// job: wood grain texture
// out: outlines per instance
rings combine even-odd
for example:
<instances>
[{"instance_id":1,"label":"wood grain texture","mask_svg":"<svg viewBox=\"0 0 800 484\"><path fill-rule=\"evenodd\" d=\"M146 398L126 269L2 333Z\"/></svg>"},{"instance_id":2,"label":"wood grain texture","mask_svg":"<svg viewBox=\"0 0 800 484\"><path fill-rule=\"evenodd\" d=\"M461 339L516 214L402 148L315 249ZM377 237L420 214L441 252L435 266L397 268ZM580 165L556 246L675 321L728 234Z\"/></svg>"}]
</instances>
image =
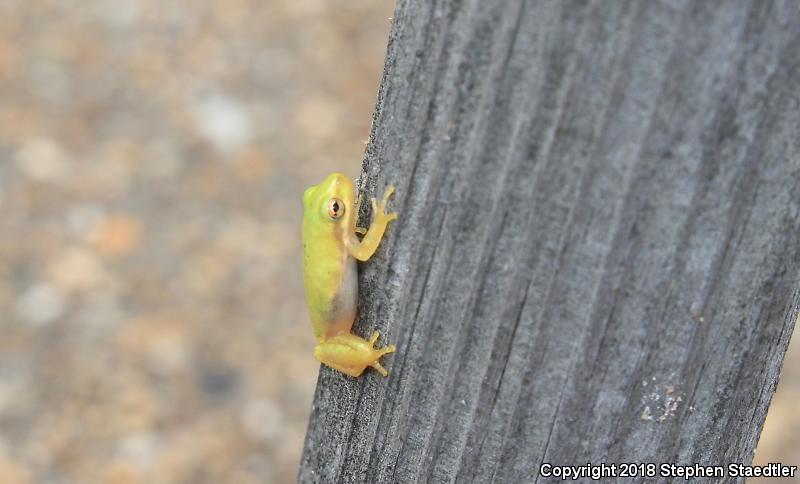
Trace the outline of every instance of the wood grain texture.
<instances>
[{"instance_id":1,"label":"wood grain texture","mask_svg":"<svg viewBox=\"0 0 800 484\"><path fill-rule=\"evenodd\" d=\"M580 464L588 462L750 463L798 311L800 286L800 7L796 1L610 1L398 0L361 186L372 195L391 182L399 188L392 206L400 213L373 261L361 265L358 334L380 328L383 342L397 344L398 352L384 360L391 374L386 380L371 372L358 380L321 368L299 475L300 482L538 482L539 463Z\"/></svg>"}]
</instances>

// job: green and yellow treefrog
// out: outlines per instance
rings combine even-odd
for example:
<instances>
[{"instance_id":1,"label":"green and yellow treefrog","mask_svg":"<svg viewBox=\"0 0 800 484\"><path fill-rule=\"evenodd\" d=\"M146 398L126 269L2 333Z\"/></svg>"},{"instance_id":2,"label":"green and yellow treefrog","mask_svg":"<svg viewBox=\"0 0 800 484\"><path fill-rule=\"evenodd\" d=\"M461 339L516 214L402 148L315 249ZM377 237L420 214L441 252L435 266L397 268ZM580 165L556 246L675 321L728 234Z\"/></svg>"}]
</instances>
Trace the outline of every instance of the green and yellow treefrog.
<instances>
[{"instance_id":1,"label":"green and yellow treefrog","mask_svg":"<svg viewBox=\"0 0 800 484\"><path fill-rule=\"evenodd\" d=\"M375 330L368 341L350 332L356 316L358 289L356 260L366 261L373 255L383 237L387 224L397 218L397 213L385 213L387 201L394 191L394 187L388 186L379 205L372 197L373 222L368 229L356 227L358 209L355 202L353 182L344 174L332 173L321 183L307 189L303 194L304 214L302 226L302 234L304 254L304 283L313 330L318 343L314 351L315 358L324 364L353 377L358 377L370 365L385 377L388 373L378 360L384 355L396 351L393 345L378 349L374 346L380 334ZM357 234L364 237L360 241Z\"/></svg>"}]
</instances>

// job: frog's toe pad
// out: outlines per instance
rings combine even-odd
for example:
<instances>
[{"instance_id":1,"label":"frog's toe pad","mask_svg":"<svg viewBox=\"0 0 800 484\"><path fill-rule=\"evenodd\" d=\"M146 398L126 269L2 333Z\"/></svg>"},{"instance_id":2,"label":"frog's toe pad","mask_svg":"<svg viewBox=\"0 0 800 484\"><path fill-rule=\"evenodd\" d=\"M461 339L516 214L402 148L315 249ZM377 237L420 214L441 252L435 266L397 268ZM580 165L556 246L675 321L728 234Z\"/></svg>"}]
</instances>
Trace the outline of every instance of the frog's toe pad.
<instances>
[{"instance_id":1,"label":"frog's toe pad","mask_svg":"<svg viewBox=\"0 0 800 484\"><path fill-rule=\"evenodd\" d=\"M378 361L374 361L370 366L372 366L381 376L386 377L388 376L388 372Z\"/></svg>"}]
</instances>

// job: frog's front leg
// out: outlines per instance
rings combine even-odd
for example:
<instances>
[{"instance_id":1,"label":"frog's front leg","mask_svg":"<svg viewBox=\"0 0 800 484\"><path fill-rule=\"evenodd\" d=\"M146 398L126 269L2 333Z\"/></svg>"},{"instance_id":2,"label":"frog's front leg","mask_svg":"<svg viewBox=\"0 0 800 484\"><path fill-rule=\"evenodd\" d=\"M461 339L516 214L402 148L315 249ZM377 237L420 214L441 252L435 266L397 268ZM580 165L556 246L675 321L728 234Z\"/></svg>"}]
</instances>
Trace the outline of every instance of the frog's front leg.
<instances>
[{"instance_id":1,"label":"frog's front leg","mask_svg":"<svg viewBox=\"0 0 800 484\"><path fill-rule=\"evenodd\" d=\"M379 244L389 223L397 218L397 212L386 213L386 206L388 199L394 192L394 187L390 185L386 189L379 205L374 197L371 200L373 215L373 219L372 223L364 235L363 239L360 242L354 234L350 240L348 247L350 254L357 259L361 261L366 261L373 255Z\"/></svg>"},{"instance_id":2,"label":"frog's front leg","mask_svg":"<svg viewBox=\"0 0 800 484\"><path fill-rule=\"evenodd\" d=\"M379 337L379 331L374 331L369 341L350 333L341 333L326 339L316 346L314 353L316 359L326 365L350 376L359 377L368 366L374 367L383 377L389 376L387 370L380 364L379 360L383 355L395 352L395 346L391 345L380 349L375 348L374 345Z\"/></svg>"}]
</instances>

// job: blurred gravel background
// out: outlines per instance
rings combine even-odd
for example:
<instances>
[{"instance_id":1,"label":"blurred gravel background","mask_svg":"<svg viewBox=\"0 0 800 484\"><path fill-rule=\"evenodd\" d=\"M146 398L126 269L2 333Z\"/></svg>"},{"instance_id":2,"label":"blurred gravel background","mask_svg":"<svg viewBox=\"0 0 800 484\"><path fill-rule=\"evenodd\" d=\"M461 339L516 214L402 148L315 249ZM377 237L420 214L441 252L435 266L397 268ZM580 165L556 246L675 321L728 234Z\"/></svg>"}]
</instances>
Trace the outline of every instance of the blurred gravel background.
<instances>
[{"instance_id":1,"label":"blurred gravel background","mask_svg":"<svg viewBox=\"0 0 800 484\"><path fill-rule=\"evenodd\" d=\"M387 0L284 0L102 1L0 0L0 312L0 483L249 483L294 482L318 368L301 283L299 226L302 190L334 170L356 175L368 132L394 5ZM800 347L795 339L757 460L785 462L800 455Z\"/></svg>"},{"instance_id":2,"label":"blurred gravel background","mask_svg":"<svg viewBox=\"0 0 800 484\"><path fill-rule=\"evenodd\" d=\"M253 483L294 482L318 368L302 289L299 227L302 191L336 169L356 176L367 138L394 4L388 1L128 0L124 1L0 0L0 310L3 314L0 341L0 483Z\"/></svg>"}]
</instances>

